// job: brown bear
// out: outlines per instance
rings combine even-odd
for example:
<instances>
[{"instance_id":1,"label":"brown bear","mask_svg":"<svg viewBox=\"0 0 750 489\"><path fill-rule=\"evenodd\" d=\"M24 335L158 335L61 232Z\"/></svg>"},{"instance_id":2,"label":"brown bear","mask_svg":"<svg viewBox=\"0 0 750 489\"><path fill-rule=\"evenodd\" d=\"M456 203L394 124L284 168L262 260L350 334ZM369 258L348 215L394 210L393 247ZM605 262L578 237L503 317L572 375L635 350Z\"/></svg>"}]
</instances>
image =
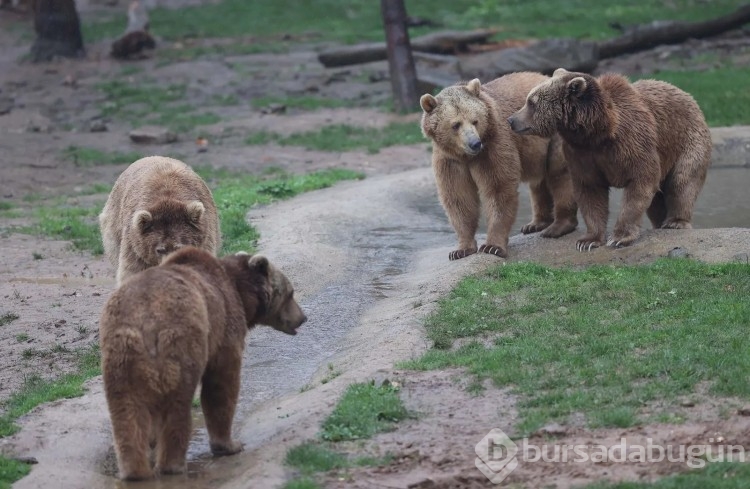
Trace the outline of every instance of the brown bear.
<instances>
[{"instance_id":1,"label":"brown bear","mask_svg":"<svg viewBox=\"0 0 750 489\"><path fill-rule=\"evenodd\" d=\"M557 69L552 78L530 91L525 106L507 120L515 133L542 136L549 136L558 132L564 140L564 152L569 166L576 198L587 226L587 234L576 242L578 251L587 251L604 244L608 213L609 187L624 188L622 208L607 245L617 247L630 245L639 235L641 219L646 212L654 228L690 228L694 203L704 183L711 160L712 141L703 113L692 97L671 84L654 80L642 80L631 84L625 77L615 74L606 74L596 78L587 74Z\"/></svg>"},{"instance_id":2,"label":"brown bear","mask_svg":"<svg viewBox=\"0 0 750 489\"><path fill-rule=\"evenodd\" d=\"M221 243L218 214L211 192L204 182L189 166L178 160L160 156L150 156L138 160L132 164L119 176L99 217L101 231L105 253L117 270L116 277L118 285L129 276L159 263L171 252L188 245L200 247L216 255Z\"/></svg>"},{"instance_id":3,"label":"brown bear","mask_svg":"<svg viewBox=\"0 0 750 489\"><path fill-rule=\"evenodd\" d=\"M169 474L184 472L191 431L191 402L199 381L202 387L200 397L212 453L217 456L233 454L242 450L242 444L231 438L231 428L240 386L240 373L246 332L256 324L265 324L292 336L307 319L295 299L290 281L264 257L240 253L219 259L202 249L186 247L170 255L161 264L133 276L114 292L105 306L100 321L100 339L104 387L112 425L120 476L124 480L138 480L152 477L154 473ZM149 448L155 443L155 471L149 463Z\"/></svg>"},{"instance_id":4,"label":"brown bear","mask_svg":"<svg viewBox=\"0 0 750 489\"><path fill-rule=\"evenodd\" d=\"M480 213L480 197L484 204L488 227L486 243L479 248L480 252L506 257L509 233L517 215L519 182L528 182L530 186L533 220L520 229L524 234L542 231L542 236L556 238L573 231L577 225L577 209L566 164L563 157L560 141L551 136L530 138L518 137L508 129L505 119L523 105L529 90L549 78L537 73L521 72L504 76L482 85L478 79L445 88L436 97L429 94L422 95L420 102L423 112L421 123L423 134L433 142L432 162L440 200L458 237L458 248L449 254L449 260L459 259L477 252L476 234Z\"/></svg>"}]
</instances>

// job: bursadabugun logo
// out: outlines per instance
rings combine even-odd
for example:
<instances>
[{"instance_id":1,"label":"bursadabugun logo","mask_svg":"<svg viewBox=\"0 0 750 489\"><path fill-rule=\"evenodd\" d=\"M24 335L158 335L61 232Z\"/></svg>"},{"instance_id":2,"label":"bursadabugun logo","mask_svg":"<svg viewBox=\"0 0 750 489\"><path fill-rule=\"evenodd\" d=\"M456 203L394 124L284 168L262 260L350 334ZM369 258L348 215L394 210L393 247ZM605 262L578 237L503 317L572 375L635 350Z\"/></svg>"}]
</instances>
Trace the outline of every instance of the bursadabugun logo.
<instances>
[{"instance_id":1,"label":"bursadabugun logo","mask_svg":"<svg viewBox=\"0 0 750 489\"><path fill-rule=\"evenodd\" d=\"M518 447L502 430L495 428L490 431L475 447L475 452L477 456L475 460L475 466L494 484L500 484L518 465L517 455L518 451Z\"/></svg>"}]
</instances>

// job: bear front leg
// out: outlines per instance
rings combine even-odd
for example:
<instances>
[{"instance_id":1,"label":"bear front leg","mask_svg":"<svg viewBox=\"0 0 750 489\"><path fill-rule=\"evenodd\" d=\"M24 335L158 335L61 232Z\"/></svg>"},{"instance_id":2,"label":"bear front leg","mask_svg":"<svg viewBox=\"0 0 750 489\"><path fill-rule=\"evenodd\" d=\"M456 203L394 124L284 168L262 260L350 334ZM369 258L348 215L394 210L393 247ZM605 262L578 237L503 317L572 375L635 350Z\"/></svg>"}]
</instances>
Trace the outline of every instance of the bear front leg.
<instances>
[{"instance_id":1,"label":"bear front leg","mask_svg":"<svg viewBox=\"0 0 750 489\"><path fill-rule=\"evenodd\" d=\"M520 231L524 234L529 234L545 230L553 221L553 197L547 184L544 180L534 183L530 183L529 186L532 210L533 217L531 222L523 226Z\"/></svg>"},{"instance_id":2,"label":"bear front leg","mask_svg":"<svg viewBox=\"0 0 750 489\"><path fill-rule=\"evenodd\" d=\"M507 259L507 252L508 240L511 228L515 220L518 208L518 199L517 182L514 188L510 186L486 198L487 203L486 208L488 223L488 229L486 243L479 247L479 252L490 254Z\"/></svg>"},{"instance_id":3,"label":"bear front leg","mask_svg":"<svg viewBox=\"0 0 750 489\"><path fill-rule=\"evenodd\" d=\"M241 355L232 355L228 358L221 358L221 365L207 370L202 379L201 398L201 404L209 437L211 452L216 456L232 455L243 450L243 444L231 438L231 429L239 392L240 381Z\"/></svg>"},{"instance_id":4,"label":"bear front leg","mask_svg":"<svg viewBox=\"0 0 750 489\"><path fill-rule=\"evenodd\" d=\"M458 237L458 248L449 253L449 260L458 260L477 252L477 244L475 238L479 220L480 210L479 191L467 167L461 163L438 160L433 163L439 198L448 218Z\"/></svg>"},{"instance_id":5,"label":"bear front leg","mask_svg":"<svg viewBox=\"0 0 750 489\"><path fill-rule=\"evenodd\" d=\"M551 225L541 233L541 236L547 238L557 238L568 234L576 229L578 223L577 216L578 207L574 197L572 181L566 168L561 173L546 176L547 185L550 190L553 201L553 209L554 219Z\"/></svg>"},{"instance_id":6,"label":"bear front leg","mask_svg":"<svg viewBox=\"0 0 750 489\"><path fill-rule=\"evenodd\" d=\"M605 185L592 185L574 184L575 196L587 227L587 233L580 239L576 243L576 249L581 252L586 251L602 246L604 242L608 216L609 186Z\"/></svg>"},{"instance_id":7,"label":"bear front leg","mask_svg":"<svg viewBox=\"0 0 750 489\"><path fill-rule=\"evenodd\" d=\"M607 245L613 247L622 247L627 246L637 239L640 233L640 222L653 200L656 193L656 188L637 182L631 182L624 190L621 210L614 228L612 236L608 241Z\"/></svg>"}]
</instances>

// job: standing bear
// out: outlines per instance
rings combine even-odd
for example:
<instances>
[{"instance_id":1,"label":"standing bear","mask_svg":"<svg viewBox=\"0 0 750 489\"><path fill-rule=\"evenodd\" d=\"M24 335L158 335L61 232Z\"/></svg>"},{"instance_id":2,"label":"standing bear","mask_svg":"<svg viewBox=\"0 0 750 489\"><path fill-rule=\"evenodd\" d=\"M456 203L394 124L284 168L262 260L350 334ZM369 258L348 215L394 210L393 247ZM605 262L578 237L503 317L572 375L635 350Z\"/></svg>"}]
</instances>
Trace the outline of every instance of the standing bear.
<instances>
[{"instance_id":1,"label":"standing bear","mask_svg":"<svg viewBox=\"0 0 750 489\"><path fill-rule=\"evenodd\" d=\"M511 128L518 134L541 136L549 136L558 132L564 140L564 153L568 162L576 198L587 226L587 234L576 242L578 251L588 251L604 244L608 215L609 187L624 188L621 211L607 245L617 247L630 245L639 236L641 219L646 212L654 228L690 228L693 206L704 183L711 159L712 141L702 111L690 95L670 84L654 80L642 80L631 84L625 77L615 74L606 74L596 78L589 75L557 69L552 78L530 91L524 107L508 119Z\"/></svg>"},{"instance_id":2,"label":"standing bear","mask_svg":"<svg viewBox=\"0 0 750 489\"><path fill-rule=\"evenodd\" d=\"M129 166L118 178L99 217L101 231L105 253L116 268L116 279L118 286L129 276L158 264L170 253L184 246L196 246L216 254L221 245L218 214L211 192L202 179L188 166L179 160L160 156L150 156L138 160Z\"/></svg>"},{"instance_id":3,"label":"standing bear","mask_svg":"<svg viewBox=\"0 0 750 489\"><path fill-rule=\"evenodd\" d=\"M549 78L537 73L521 72L504 76L482 85L478 79L446 88L435 97L429 94L422 95L420 102L423 112L421 123L423 134L433 142L432 162L440 200L458 237L458 248L449 254L449 260L459 259L477 252L476 233L480 215L480 197L483 202L488 222L487 240L477 251L507 257L508 238L518 210L518 186L522 181L530 184L533 220L520 229L524 234L542 231L542 236L556 238L573 231L577 225L577 210L570 179L559 139L551 136L524 138L512 133L504 120L522 106L529 91Z\"/></svg>"},{"instance_id":4,"label":"standing bear","mask_svg":"<svg viewBox=\"0 0 750 489\"><path fill-rule=\"evenodd\" d=\"M200 398L213 455L229 455L242 451L242 444L231 437L231 429L239 392L241 367L246 332L256 324L265 324L292 336L307 318L295 300L289 280L264 257L240 253L219 259L204 250L193 247L186 247L172 254L161 264L133 276L114 292L105 306L100 321L100 339L104 387L112 425L120 476L124 480L150 479L155 473L170 474L183 472L191 431L191 402L199 381L201 385ZM155 444L155 471L149 461L149 448Z\"/></svg>"}]
</instances>

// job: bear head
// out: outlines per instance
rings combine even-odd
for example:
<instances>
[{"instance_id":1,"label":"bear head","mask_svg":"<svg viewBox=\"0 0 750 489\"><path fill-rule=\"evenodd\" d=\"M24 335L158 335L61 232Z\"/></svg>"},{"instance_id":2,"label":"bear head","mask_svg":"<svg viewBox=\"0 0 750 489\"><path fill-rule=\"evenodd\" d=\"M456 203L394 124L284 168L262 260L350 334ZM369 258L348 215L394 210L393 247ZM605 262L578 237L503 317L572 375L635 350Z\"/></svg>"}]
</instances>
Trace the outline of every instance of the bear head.
<instances>
[{"instance_id":1,"label":"bear head","mask_svg":"<svg viewBox=\"0 0 750 489\"><path fill-rule=\"evenodd\" d=\"M596 126L598 118L603 115L605 106L597 80L588 74L571 72L559 67L554 73L553 76L530 91L522 108L507 119L512 130L518 134L550 137L557 132L580 133Z\"/></svg>"},{"instance_id":2,"label":"bear head","mask_svg":"<svg viewBox=\"0 0 750 489\"><path fill-rule=\"evenodd\" d=\"M484 148L492 129L491 109L481 91L481 83L477 78L465 84L460 84L445 88L436 96L427 93L421 97L420 104L423 111L421 125L424 136L432 140L441 150L460 158L468 156L472 157L478 155Z\"/></svg>"},{"instance_id":3,"label":"bear head","mask_svg":"<svg viewBox=\"0 0 750 489\"><path fill-rule=\"evenodd\" d=\"M130 242L136 254L143 261L150 266L158 265L170 253L186 246L193 246L200 247L205 238L206 234L204 219L205 209L203 203L197 200L186 202L174 200L162 200L147 208L135 211L132 216L128 232Z\"/></svg>"},{"instance_id":4,"label":"bear head","mask_svg":"<svg viewBox=\"0 0 750 489\"><path fill-rule=\"evenodd\" d=\"M249 328L256 324L266 325L290 335L296 335L296 330L308 319L294 297L294 290L292 284L282 272L270 263L266 257L259 255L250 256L243 252L239 252L234 255L228 256L222 259L229 274L233 277L243 302Z\"/></svg>"}]
</instances>

